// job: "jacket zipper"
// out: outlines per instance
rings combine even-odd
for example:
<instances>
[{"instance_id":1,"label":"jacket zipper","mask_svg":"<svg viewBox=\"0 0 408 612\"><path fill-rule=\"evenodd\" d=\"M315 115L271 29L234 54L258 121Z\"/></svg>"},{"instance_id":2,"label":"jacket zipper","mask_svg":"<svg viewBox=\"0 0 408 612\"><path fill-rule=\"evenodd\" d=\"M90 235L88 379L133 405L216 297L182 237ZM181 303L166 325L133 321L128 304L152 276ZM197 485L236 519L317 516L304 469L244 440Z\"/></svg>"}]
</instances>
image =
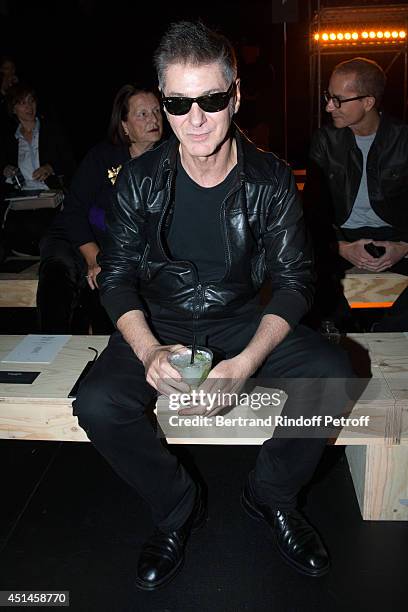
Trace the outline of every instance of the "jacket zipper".
<instances>
[{"instance_id":1,"label":"jacket zipper","mask_svg":"<svg viewBox=\"0 0 408 612\"><path fill-rule=\"evenodd\" d=\"M199 282L198 269L194 263L186 260L179 260L179 262L185 264L191 268L194 277L196 298L193 308L193 334L194 332L194 319L199 319L203 306L203 285ZM172 262L164 250L161 239L161 232L164 218L169 206L171 195L171 183L173 172L170 170L167 182L167 201L165 205L158 225L157 236L157 240L161 252L163 256L168 262Z\"/></svg>"},{"instance_id":2,"label":"jacket zipper","mask_svg":"<svg viewBox=\"0 0 408 612\"><path fill-rule=\"evenodd\" d=\"M179 261L189 266L193 273L195 282L195 289L196 297L195 304L193 308L193 333L194 331L194 320L198 320L203 311L204 301L204 284L199 282L198 271L196 266L193 262L184 260ZM222 280L226 277L230 268L231 258L226 226L226 213L225 211L227 199L242 187L244 182L241 178L239 188L234 188L227 194L222 203L220 213L220 221L223 232L224 240L224 251L227 263L227 266ZM157 235L157 239L161 253L168 262L171 262L162 245L161 236L161 232L164 218L168 208L171 196L171 184L173 172L169 170L169 175L167 181L167 201L164 207L158 226Z\"/></svg>"}]
</instances>

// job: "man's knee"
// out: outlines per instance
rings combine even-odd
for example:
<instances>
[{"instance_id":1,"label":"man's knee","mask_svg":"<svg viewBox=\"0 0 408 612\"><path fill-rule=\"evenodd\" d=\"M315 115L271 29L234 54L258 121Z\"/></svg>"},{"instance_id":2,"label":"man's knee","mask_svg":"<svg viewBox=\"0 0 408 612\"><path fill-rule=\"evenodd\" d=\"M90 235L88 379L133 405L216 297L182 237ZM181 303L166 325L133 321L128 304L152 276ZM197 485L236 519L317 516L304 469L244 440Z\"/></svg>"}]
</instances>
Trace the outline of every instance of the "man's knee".
<instances>
[{"instance_id":1,"label":"man's knee","mask_svg":"<svg viewBox=\"0 0 408 612\"><path fill-rule=\"evenodd\" d=\"M113 407L103 386L101 381L89 380L85 379L79 388L76 399L73 403L73 414L78 417L79 424L87 432L99 429L103 424L107 425L111 417L113 411Z\"/></svg>"},{"instance_id":2,"label":"man's knee","mask_svg":"<svg viewBox=\"0 0 408 612\"><path fill-rule=\"evenodd\" d=\"M73 404L73 414L78 417L79 425L90 435L97 433L101 435L109 435L113 428L124 423L138 420L144 413L151 398L140 389L140 393L128 394L123 389L118 387L114 377L104 376L103 373L92 370L80 385L76 398Z\"/></svg>"},{"instance_id":3,"label":"man's knee","mask_svg":"<svg viewBox=\"0 0 408 612\"><path fill-rule=\"evenodd\" d=\"M40 270L40 278L43 282L60 283L62 278L64 282L68 281L74 285L78 280L79 275L76 267L74 261L66 257L56 254L47 257L41 261Z\"/></svg>"}]
</instances>

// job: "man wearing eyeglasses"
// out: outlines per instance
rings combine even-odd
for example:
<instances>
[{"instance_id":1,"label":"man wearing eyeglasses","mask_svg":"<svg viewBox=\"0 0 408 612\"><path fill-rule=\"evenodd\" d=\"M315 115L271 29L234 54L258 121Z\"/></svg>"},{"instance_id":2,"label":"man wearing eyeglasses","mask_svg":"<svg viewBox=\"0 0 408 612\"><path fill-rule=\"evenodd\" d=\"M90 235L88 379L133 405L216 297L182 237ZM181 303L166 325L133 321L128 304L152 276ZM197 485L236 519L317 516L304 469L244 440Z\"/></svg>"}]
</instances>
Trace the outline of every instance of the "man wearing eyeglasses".
<instances>
[{"instance_id":1,"label":"man wearing eyeglasses","mask_svg":"<svg viewBox=\"0 0 408 612\"><path fill-rule=\"evenodd\" d=\"M331 115L333 125L327 125L318 130L313 137L304 195L317 251L320 255L322 279L336 272L338 278L344 274L344 270L353 266L373 272L388 270L408 275L408 127L379 111L384 91L386 80L383 70L376 62L362 57L338 63L331 76L328 89L324 94L327 112ZM317 291L316 300L323 318L333 317L340 327L352 325L351 312L341 291L335 291L329 297L327 283L321 279L321 290ZM373 324L376 331L403 331L408 329L408 293L406 289L383 319ZM336 255L330 256L330 246Z\"/></svg>"},{"instance_id":2,"label":"man wearing eyeglasses","mask_svg":"<svg viewBox=\"0 0 408 612\"><path fill-rule=\"evenodd\" d=\"M102 270L97 278L103 303L118 328L79 391L74 410L92 442L116 470L148 502L157 528L143 547L138 564L136 583L140 589L153 590L166 584L180 571L188 538L205 520L205 505L201 489L176 458L161 444L146 415L146 408L157 395L191 391L167 358L195 338L219 356L206 382L227 386L259 374L265 377L311 379L310 397L300 397L306 413L315 409L316 379L353 376L344 353L298 322L312 302L312 279L311 256L294 181L288 166L271 153L260 152L231 121L242 102L235 54L228 40L200 23L181 22L172 24L161 41L155 59L164 108L174 134L165 144L124 166L116 182L117 196L107 221L108 237L100 263ZM243 489L242 504L251 517L264 522L274 533L280 555L296 570L311 577L323 576L329 569L328 554L317 532L297 509L297 492L311 477L325 447L325 438L271 439L262 447L255 467ZM223 406L198 405L179 410L179 415L215 415ZM269 303L260 310L260 288L267 279L274 289Z\"/></svg>"}]
</instances>

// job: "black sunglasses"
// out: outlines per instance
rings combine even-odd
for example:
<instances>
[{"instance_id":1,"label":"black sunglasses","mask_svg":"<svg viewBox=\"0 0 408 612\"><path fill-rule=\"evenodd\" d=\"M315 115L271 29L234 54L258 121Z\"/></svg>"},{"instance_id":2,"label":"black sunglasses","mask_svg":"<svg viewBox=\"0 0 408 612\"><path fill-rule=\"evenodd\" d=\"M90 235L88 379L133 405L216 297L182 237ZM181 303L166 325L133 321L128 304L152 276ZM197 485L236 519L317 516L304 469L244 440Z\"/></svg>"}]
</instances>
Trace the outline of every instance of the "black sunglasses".
<instances>
[{"instance_id":1,"label":"black sunglasses","mask_svg":"<svg viewBox=\"0 0 408 612\"><path fill-rule=\"evenodd\" d=\"M197 103L202 110L206 112L218 112L225 109L228 105L230 99L234 91L235 82L234 81L226 92L221 92L200 96L196 98L182 97L166 97L162 95L163 104L168 113L174 115L183 115L189 112L193 103Z\"/></svg>"},{"instance_id":2,"label":"black sunglasses","mask_svg":"<svg viewBox=\"0 0 408 612\"><path fill-rule=\"evenodd\" d=\"M327 91L326 90L323 94L325 101L327 105L330 101L332 101L335 108L339 109L343 103L362 99L370 96L368 95L362 95L346 99L341 99L337 96L333 96Z\"/></svg>"}]
</instances>

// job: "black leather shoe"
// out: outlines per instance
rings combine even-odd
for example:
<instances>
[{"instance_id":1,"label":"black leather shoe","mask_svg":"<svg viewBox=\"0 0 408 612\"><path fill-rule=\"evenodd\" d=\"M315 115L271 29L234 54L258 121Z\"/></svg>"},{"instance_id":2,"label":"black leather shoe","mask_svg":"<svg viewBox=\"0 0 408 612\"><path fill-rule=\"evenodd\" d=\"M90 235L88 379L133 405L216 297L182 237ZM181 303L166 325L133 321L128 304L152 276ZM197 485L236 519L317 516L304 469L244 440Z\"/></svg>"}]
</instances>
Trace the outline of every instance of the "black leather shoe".
<instances>
[{"instance_id":1,"label":"black leather shoe","mask_svg":"<svg viewBox=\"0 0 408 612\"><path fill-rule=\"evenodd\" d=\"M173 579L181 569L184 559L184 552L189 535L203 526L207 516L207 508L200 487L198 487L194 508L185 523L178 529L170 532L166 532L156 529L152 535L143 546L138 562L136 582L137 587L144 590L153 590L165 585Z\"/></svg>"},{"instance_id":2,"label":"black leather shoe","mask_svg":"<svg viewBox=\"0 0 408 612\"><path fill-rule=\"evenodd\" d=\"M301 573L313 577L320 577L328 572L330 564L328 554L318 534L301 513L297 510L284 511L274 510L267 505L255 500L248 482L242 491L241 502L242 506L248 515L257 520L265 522L272 529L278 550L287 563Z\"/></svg>"}]
</instances>

